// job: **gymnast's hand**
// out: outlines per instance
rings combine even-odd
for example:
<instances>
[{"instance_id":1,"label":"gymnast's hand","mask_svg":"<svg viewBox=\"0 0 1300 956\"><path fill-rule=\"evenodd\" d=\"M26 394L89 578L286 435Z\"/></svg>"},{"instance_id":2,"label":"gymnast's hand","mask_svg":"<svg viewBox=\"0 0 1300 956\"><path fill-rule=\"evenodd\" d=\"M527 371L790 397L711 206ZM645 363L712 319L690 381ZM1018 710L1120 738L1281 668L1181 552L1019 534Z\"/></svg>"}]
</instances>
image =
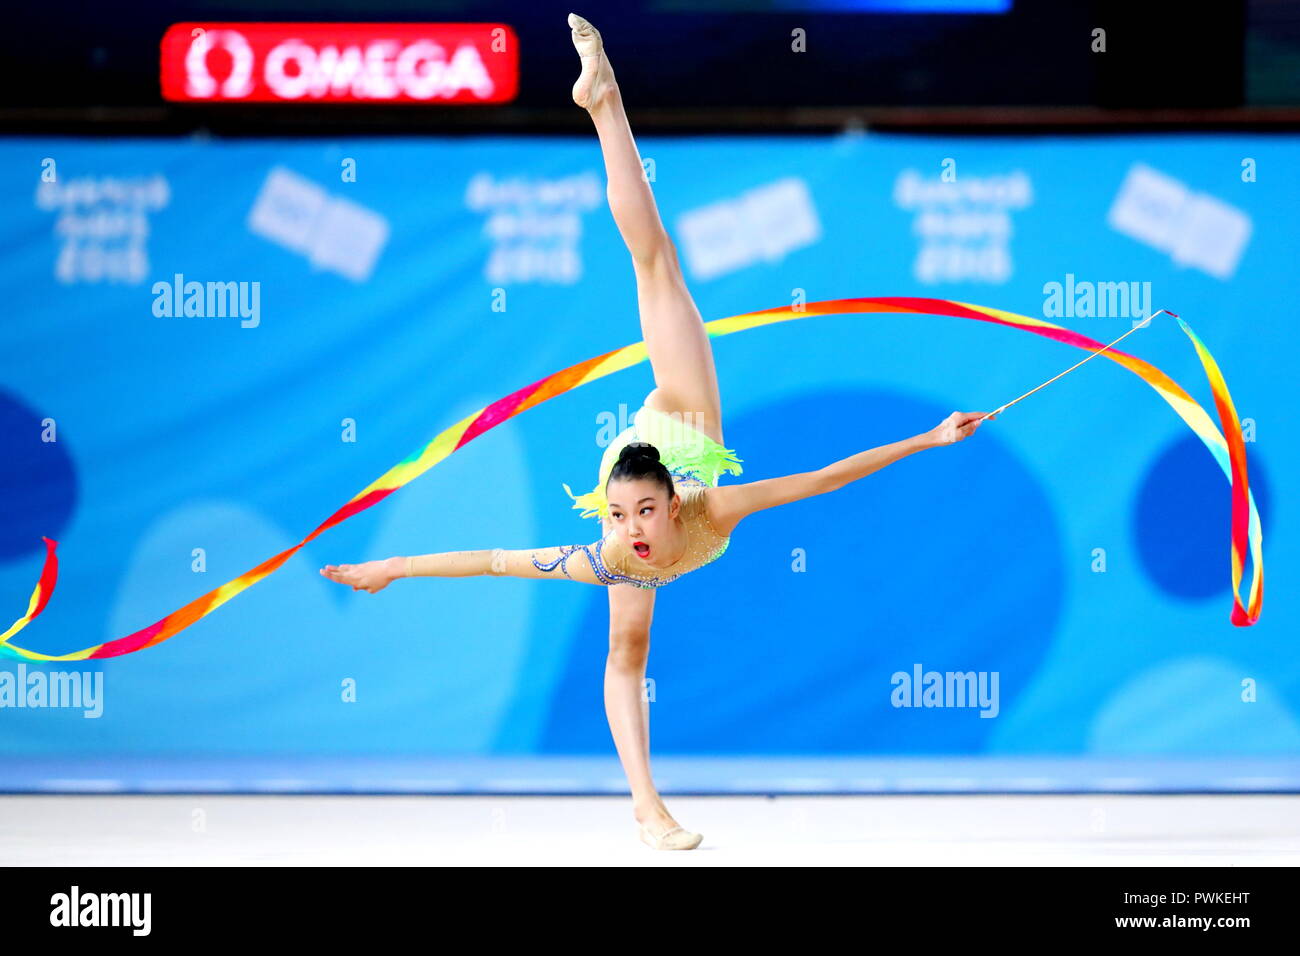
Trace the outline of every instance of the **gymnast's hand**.
<instances>
[{"instance_id":1,"label":"gymnast's hand","mask_svg":"<svg viewBox=\"0 0 1300 956\"><path fill-rule=\"evenodd\" d=\"M355 565L346 564L337 566L327 565L319 571L321 575L339 583L351 586L354 591L363 590L373 594L381 590L401 575L394 573L390 560L377 560Z\"/></svg>"},{"instance_id":2,"label":"gymnast's hand","mask_svg":"<svg viewBox=\"0 0 1300 956\"><path fill-rule=\"evenodd\" d=\"M940 445L956 443L975 433L982 421L985 412L961 412L955 411L928 433L934 445ZM992 415L986 420L995 420L997 415Z\"/></svg>"}]
</instances>

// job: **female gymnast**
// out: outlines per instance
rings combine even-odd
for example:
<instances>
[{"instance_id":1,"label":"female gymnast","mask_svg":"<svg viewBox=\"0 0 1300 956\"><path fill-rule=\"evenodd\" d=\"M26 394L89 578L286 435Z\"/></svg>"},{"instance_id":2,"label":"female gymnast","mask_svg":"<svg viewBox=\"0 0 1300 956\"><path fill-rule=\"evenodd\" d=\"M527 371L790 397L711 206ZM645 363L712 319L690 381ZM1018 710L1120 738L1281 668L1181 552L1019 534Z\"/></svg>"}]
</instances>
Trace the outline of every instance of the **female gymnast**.
<instances>
[{"instance_id":1,"label":"female gymnast","mask_svg":"<svg viewBox=\"0 0 1300 956\"><path fill-rule=\"evenodd\" d=\"M574 499L583 517L600 516L603 538L592 544L509 550L499 548L390 558L353 565L325 566L320 573L331 580L374 594L398 578L418 576L453 577L488 575L571 580L607 587L610 616L609 646L604 683L606 713L616 748L629 783L640 840L657 849L695 849L703 837L678 825L656 790L649 766L649 709L643 690L656 588L721 557L737 524L755 512L833 491L915 452L964 440L978 429L982 412L955 412L929 432L859 453L814 471L725 486L717 484L721 472L740 473L740 459L723 446L722 411L710 340L682 275L675 248L660 219L599 32L585 19L571 13L568 20L583 69L571 92L575 103L589 112L598 135L608 178L607 195L613 217L633 260L641 325L655 384L629 426L605 449L595 490Z\"/></svg>"}]
</instances>

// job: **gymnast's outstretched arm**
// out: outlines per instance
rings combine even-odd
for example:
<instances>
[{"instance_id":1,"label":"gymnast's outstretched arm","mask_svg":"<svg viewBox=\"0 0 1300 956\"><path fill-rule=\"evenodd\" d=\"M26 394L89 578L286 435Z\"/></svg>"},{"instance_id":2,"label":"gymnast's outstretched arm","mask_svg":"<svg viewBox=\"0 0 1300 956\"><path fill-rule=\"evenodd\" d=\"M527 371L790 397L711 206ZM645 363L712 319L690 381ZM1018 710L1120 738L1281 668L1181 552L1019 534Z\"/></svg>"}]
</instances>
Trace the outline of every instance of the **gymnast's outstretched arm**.
<instances>
[{"instance_id":1,"label":"gymnast's outstretched arm","mask_svg":"<svg viewBox=\"0 0 1300 956\"><path fill-rule=\"evenodd\" d=\"M706 513L715 530L726 537L745 516L758 511L836 490L915 452L961 441L976 431L981 423L982 412L955 412L928 432L896 442L872 448L813 471L746 483L711 487L705 494Z\"/></svg>"},{"instance_id":2,"label":"gymnast's outstretched arm","mask_svg":"<svg viewBox=\"0 0 1300 956\"><path fill-rule=\"evenodd\" d=\"M569 545L520 550L495 549L458 551L409 556L399 556L353 565L324 566L319 573L331 580L375 594L399 577L461 577L485 575L543 579L571 580L592 584L606 584L595 574L590 555L591 545Z\"/></svg>"}]
</instances>

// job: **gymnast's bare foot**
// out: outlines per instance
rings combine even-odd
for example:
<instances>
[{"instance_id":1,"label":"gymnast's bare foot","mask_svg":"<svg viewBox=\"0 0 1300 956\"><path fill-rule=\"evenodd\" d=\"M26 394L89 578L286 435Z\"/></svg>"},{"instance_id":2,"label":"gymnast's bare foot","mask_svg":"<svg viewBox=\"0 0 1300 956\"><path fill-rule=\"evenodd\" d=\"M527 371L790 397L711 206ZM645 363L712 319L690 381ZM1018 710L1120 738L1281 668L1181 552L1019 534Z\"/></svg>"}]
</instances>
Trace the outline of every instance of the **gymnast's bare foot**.
<instances>
[{"instance_id":1,"label":"gymnast's bare foot","mask_svg":"<svg viewBox=\"0 0 1300 956\"><path fill-rule=\"evenodd\" d=\"M638 833L641 840L652 848L667 850L679 850L696 849L702 840L702 835L685 829L678 825L661 800L656 799L642 804L634 804L634 815L638 824Z\"/></svg>"},{"instance_id":2,"label":"gymnast's bare foot","mask_svg":"<svg viewBox=\"0 0 1300 956\"><path fill-rule=\"evenodd\" d=\"M572 94L575 104L591 111L604 102L618 90L610 63L603 50L603 43L599 31L585 19L570 12L568 19L571 30L571 38L582 60L582 73L573 86Z\"/></svg>"}]
</instances>

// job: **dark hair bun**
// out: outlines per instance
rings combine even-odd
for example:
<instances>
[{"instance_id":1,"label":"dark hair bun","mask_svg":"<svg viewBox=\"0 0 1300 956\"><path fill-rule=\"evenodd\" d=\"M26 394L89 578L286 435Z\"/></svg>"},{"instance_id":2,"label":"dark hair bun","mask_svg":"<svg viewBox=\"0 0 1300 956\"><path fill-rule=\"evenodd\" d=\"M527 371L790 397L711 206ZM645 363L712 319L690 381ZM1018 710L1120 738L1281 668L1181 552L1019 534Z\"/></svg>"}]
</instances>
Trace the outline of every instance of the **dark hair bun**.
<instances>
[{"instance_id":1,"label":"dark hair bun","mask_svg":"<svg viewBox=\"0 0 1300 956\"><path fill-rule=\"evenodd\" d=\"M676 490L672 475L661 459L660 450L651 444L643 441L633 441L622 447L606 483L606 487L615 480L649 480L658 483L670 500L675 496Z\"/></svg>"},{"instance_id":2,"label":"dark hair bun","mask_svg":"<svg viewBox=\"0 0 1300 956\"><path fill-rule=\"evenodd\" d=\"M636 441L625 445L620 451L618 462L635 460L646 459L658 463L661 459L658 449L653 445L646 442Z\"/></svg>"}]
</instances>

